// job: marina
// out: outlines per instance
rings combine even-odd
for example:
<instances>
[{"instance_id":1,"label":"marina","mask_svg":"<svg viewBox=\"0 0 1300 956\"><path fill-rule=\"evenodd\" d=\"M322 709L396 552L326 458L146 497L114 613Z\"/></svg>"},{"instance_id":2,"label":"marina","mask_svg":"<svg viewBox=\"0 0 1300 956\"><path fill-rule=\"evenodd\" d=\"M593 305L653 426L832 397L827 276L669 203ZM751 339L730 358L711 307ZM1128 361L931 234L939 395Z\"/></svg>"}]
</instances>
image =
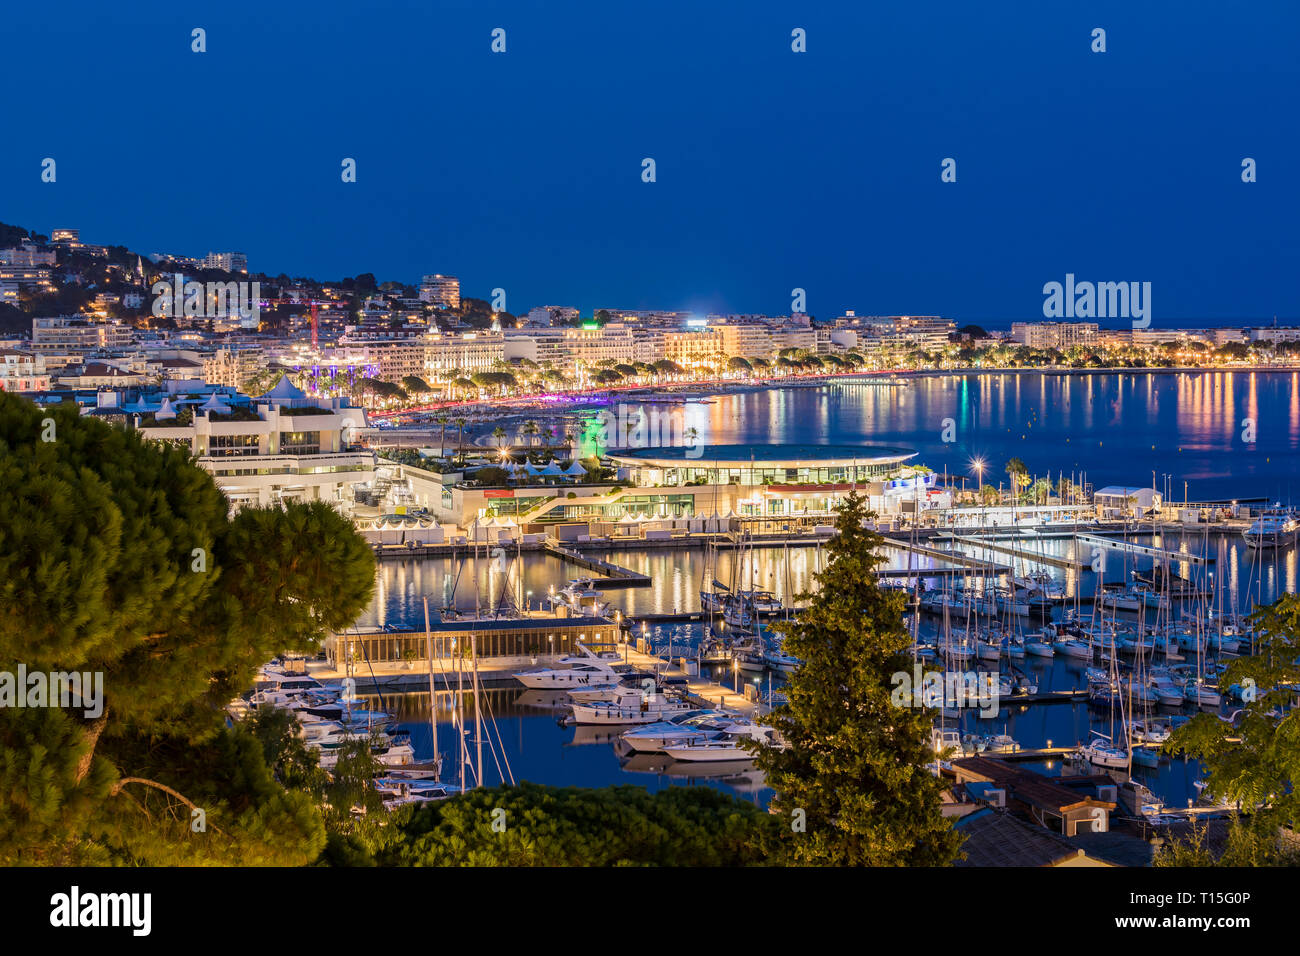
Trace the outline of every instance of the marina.
<instances>
[{"instance_id":1,"label":"marina","mask_svg":"<svg viewBox=\"0 0 1300 956\"><path fill-rule=\"evenodd\" d=\"M593 786L629 781L653 789L703 782L762 805L772 798L746 747L733 738L783 699L784 682L799 662L781 652L781 624L797 615L825 562L834 517L813 511L778 515L735 512L699 520L688 509L713 498L708 486L691 499L646 495L653 511L636 520L568 505L560 522L500 526L500 541L455 540L425 547L379 546L376 600L352 629L335 634L309 671L324 684L349 680L368 711L389 715L416 768L463 746L467 786L520 779ZM926 507L879 516L881 586L901 594L912 663L974 696L947 695L935 705L935 731L956 780L970 779L971 759L1016 768L1015 786L1032 794L1039 779L1065 785L1048 800L1064 804L1072 787L1135 786L1164 818L1182 820L1222 811L1202 804L1196 761L1160 753L1160 741L1196 711L1231 713L1235 701L1213 687L1225 663L1251 649L1247 611L1295 588L1296 554L1283 542L1261 548L1247 533L1257 509L1230 502L1123 510L1139 497L1127 486L1111 486L1095 501L1080 494L1068 503L983 505L957 498L950 478L925 484ZM674 458L651 456L640 465L672 469ZM895 505L921 493L918 483L903 487ZM720 396L713 404L756 400L750 394ZM631 502L628 490L599 500Z\"/></svg>"}]
</instances>

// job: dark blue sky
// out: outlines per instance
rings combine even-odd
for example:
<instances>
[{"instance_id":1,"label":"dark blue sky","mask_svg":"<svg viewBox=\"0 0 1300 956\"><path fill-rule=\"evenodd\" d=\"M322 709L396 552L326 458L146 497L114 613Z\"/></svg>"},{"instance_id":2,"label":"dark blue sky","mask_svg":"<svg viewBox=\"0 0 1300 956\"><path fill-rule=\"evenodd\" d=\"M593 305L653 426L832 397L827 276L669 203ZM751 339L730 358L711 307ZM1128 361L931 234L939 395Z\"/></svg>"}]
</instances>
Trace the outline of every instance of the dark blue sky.
<instances>
[{"instance_id":1,"label":"dark blue sky","mask_svg":"<svg viewBox=\"0 0 1300 956\"><path fill-rule=\"evenodd\" d=\"M3 41L8 87L0 149L0 220L41 230L75 224L87 241L121 243L145 252L246 251L253 269L332 278L364 272L412 283L425 271L460 275L464 293L486 298L499 285L512 312L537 304L785 313L794 287L807 289L807 310L822 318L841 313L938 313L969 321L1042 317L1042 285L1073 271L1080 279L1151 281L1154 321L1298 319L1300 4L936 2L922 4L718 2L331 2L107 3L9 4ZM190 53L190 28L207 29L208 53ZM57 184L38 181L43 157L58 160ZM1241 183L1242 157L1257 159L1259 182ZM342 158L358 160L358 183L340 182ZM489 52L492 28L507 29L507 53ZM956 158L958 182L940 183L942 158ZM808 53L790 52L792 28L807 30ZM1092 28L1107 29L1107 53L1090 52ZM658 182L641 182L641 158L656 159Z\"/></svg>"}]
</instances>

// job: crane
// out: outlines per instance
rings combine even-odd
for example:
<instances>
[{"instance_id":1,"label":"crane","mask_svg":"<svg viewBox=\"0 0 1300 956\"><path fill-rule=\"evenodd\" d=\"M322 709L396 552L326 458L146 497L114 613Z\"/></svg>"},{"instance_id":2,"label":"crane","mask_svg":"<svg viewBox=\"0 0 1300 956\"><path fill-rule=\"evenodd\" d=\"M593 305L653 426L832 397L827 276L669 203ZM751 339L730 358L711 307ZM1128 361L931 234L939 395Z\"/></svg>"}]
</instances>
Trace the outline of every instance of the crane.
<instances>
[{"instance_id":1,"label":"crane","mask_svg":"<svg viewBox=\"0 0 1300 956\"><path fill-rule=\"evenodd\" d=\"M311 342L313 349L318 348L318 334L319 330L318 311L318 306L329 306L338 304L329 300L306 300L286 298L277 298L275 299L262 300L267 304L272 306L285 305L310 305L311 315Z\"/></svg>"}]
</instances>

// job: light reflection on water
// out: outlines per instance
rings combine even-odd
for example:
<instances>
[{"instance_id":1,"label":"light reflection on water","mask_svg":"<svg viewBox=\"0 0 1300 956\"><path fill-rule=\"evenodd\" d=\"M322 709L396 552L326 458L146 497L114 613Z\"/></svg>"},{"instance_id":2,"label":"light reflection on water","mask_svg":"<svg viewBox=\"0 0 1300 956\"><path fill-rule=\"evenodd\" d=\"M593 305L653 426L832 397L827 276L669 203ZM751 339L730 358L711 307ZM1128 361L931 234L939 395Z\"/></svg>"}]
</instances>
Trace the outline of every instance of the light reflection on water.
<instances>
[{"instance_id":1,"label":"light reflection on water","mask_svg":"<svg viewBox=\"0 0 1300 956\"><path fill-rule=\"evenodd\" d=\"M925 465L963 475L976 455L991 462L985 478L996 483L1002 462L1016 455L1036 473L1086 473L1091 484L1149 485L1153 479L1175 497L1212 498L1266 497L1290 503L1300 444L1300 380L1295 373L1204 372L1169 374L1139 372L1062 375L971 374L917 379L908 388L844 385L732 394L686 405L686 417L707 444L814 442L900 444L917 448ZM711 579L771 590L785 601L812 588L825 550L804 546L755 548L745 563L736 551L721 550L712 561L704 548L612 551L600 556L652 578L649 588L608 590L603 595L626 615L699 612L699 589ZM485 557L413 559L382 564L375 600L358 624L421 628L425 595L434 611L452 601L461 608L496 606L508 597L536 605L550 588L587 573L549 555L523 554L501 575ZM632 781L654 788L680 782L649 760L622 770L611 746L591 734L557 726L554 715L519 701L519 690L487 691L505 754L518 779L590 785ZM1026 747L1074 744L1094 729L1110 732L1110 715L1081 704L1023 707L986 721L966 713L962 730L1010 734ZM1256 552L1229 536L1215 570L1229 605L1243 611L1296 589L1296 551ZM1179 759L1134 772L1171 806L1185 805L1197 767ZM1030 659L1023 666L1038 677L1042 691L1078 687L1083 674L1066 659ZM657 650L679 652L700 638L704 624L665 622L649 629ZM1218 539L1176 532L1136 539L1166 549L1220 556ZM427 699L411 694L400 705L424 757L428 748ZM1033 553L1091 559L1091 548L1071 539L1042 539L1020 546ZM1150 569L1151 561L1108 551L1102 574L1106 582L1124 581L1135 568ZM1096 574L1046 568L1074 596L1095 593ZM890 549L885 567L897 569L935 567L932 559ZM451 696L440 695L440 747L449 748L455 737L448 722ZM717 784L759 802L771 795L751 781ZM1003 564L1017 564L1010 556L982 552L976 544L967 553ZM957 421L957 442L941 441L944 417ZM1243 417L1256 423L1256 443L1241 442ZM756 678L722 673L723 683ZM495 766L488 762L487 783L498 779Z\"/></svg>"}]
</instances>

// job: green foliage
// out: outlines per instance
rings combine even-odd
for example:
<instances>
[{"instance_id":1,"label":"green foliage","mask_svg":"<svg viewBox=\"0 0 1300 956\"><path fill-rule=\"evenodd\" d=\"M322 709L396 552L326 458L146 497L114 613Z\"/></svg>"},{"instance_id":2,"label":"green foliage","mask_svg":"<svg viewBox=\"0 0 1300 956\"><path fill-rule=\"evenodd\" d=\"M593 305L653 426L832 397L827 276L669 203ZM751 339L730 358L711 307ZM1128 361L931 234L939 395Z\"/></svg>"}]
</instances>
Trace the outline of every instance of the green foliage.
<instances>
[{"instance_id":1,"label":"green foliage","mask_svg":"<svg viewBox=\"0 0 1300 956\"><path fill-rule=\"evenodd\" d=\"M1292 835L1281 833L1263 818L1235 816L1229 821L1226 841L1221 851L1216 854L1208 842L1208 825L1193 828L1185 838L1174 839L1161 846L1151 862L1154 867L1233 867L1300 866L1300 846Z\"/></svg>"},{"instance_id":2,"label":"green foliage","mask_svg":"<svg viewBox=\"0 0 1300 956\"><path fill-rule=\"evenodd\" d=\"M1225 691L1233 684L1251 688L1255 699L1245 702L1233 725L1212 714L1200 713L1173 734L1164 749L1170 753L1185 752L1205 765L1209 795L1240 806L1266 827L1300 829L1300 798L1293 785L1300 776L1300 722L1292 706L1300 680L1300 596L1286 593L1273 604L1256 608L1250 619L1256 630L1255 654L1231 660L1218 686Z\"/></svg>"},{"instance_id":3,"label":"green foliage","mask_svg":"<svg viewBox=\"0 0 1300 956\"><path fill-rule=\"evenodd\" d=\"M39 409L22 399L0 395L0 670L99 672L103 677L104 714L86 717L84 709L0 709L0 862L65 861L151 863L234 861L305 862L324 844L319 812L306 794L286 792L273 778L255 738L224 726L223 704L251 686L257 666L284 650L314 651L324 632L348 626L367 603L374 585L373 555L349 522L323 501L241 511L231 520L225 496L185 452L78 414L74 408ZM208 829L201 840L190 831L187 801L206 811ZM54 420L53 441L42 441L47 418Z\"/></svg>"},{"instance_id":4,"label":"green foliage","mask_svg":"<svg viewBox=\"0 0 1300 956\"><path fill-rule=\"evenodd\" d=\"M519 786L479 789L451 799L423 805L408 815L395 815L385 832L331 842L325 858L337 864L448 866L735 866L763 864L761 845L777 823L759 808L711 788L672 787L654 794L634 785L597 789L549 787L523 782ZM494 811L505 811L494 818L503 821L504 830L493 830Z\"/></svg>"},{"instance_id":5,"label":"green foliage","mask_svg":"<svg viewBox=\"0 0 1300 956\"><path fill-rule=\"evenodd\" d=\"M809 605L796 619L773 626L785 636L784 649L804 662L790 677L786 690L788 703L775 709L765 720L788 742L788 749L758 749L757 763L777 792L772 807L785 824L772 852L782 862L817 865L946 865L954 860L962 839L940 812L941 784L926 766L934 759L930 744L931 711L892 705L893 674L911 671L910 640L902 624L904 597L880 589L874 570L885 560L879 553L882 537L862 527L871 516L862 497L850 492L838 510L835 536L827 546L829 564L818 576L819 592L798 597ZM796 810L802 810L807 832L795 832Z\"/></svg>"}]
</instances>

